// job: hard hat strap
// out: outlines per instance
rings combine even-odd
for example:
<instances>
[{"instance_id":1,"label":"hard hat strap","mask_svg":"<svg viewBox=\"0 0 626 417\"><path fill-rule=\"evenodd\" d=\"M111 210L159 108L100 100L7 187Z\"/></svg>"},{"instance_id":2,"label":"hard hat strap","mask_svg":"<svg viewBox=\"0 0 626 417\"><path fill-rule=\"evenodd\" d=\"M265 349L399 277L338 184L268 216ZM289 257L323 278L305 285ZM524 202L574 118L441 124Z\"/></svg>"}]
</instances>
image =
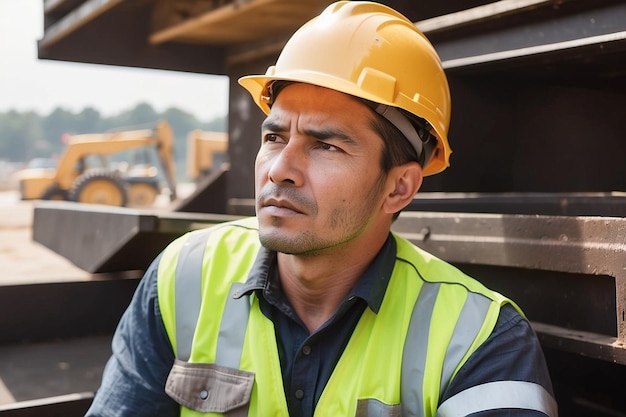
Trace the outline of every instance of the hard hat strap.
<instances>
[{"instance_id":1,"label":"hard hat strap","mask_svg":"<svg viewBox=\"0 0 626 417\"><path fill-rule=\"evenodd\" d=\"M400 131L411 144L417 153L419 163L423 166L428 162L436 143L433 136L428 130L429 125L425 121L425 125L416 130L415 125L398 109L392 106L381 104L374 107L374 111L386 119Z\"/></svg>"}]
</instances>

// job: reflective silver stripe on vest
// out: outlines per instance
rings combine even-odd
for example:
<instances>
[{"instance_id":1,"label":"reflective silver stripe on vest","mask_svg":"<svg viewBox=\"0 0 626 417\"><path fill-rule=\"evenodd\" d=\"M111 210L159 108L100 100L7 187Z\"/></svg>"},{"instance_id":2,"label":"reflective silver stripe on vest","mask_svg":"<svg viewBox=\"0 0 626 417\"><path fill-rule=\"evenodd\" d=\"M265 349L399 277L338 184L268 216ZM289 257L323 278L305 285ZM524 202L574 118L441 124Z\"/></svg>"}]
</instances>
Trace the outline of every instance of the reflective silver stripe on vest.
<instances>
[{"instance_id":1,"label":"reflective silver stripe on vest","mask_svg":"<svg viewBox=\"0 0 626 417\"><path fill-rule=\"evenodd\" d=\"M423 390L426 365L426 356L429 344L429 334L433 311L439 289L439 284L425 283L418 297L410 322L404 349L402 364L401 397L403 416L420 416L423 412ZM487 315L491 300L483 295L469 292L454 330L445 355L440 384L440 396L442 395L459 363L466 354L481 328Z\"/></svg>"},{"instance_id":2,"label":"reflective silver stripe on vest","mask_svg":"<svg viewBox=\"0 0 626 417\"><path fill-rule=\"evenodd\" d=\"M176 329L177 359L184 361L189 361L202 301L202 262L207 240L210 236L210 232L191 234L180 251L176 268L175 287ZM242 283L235 283L231 286L220 326L215 363L221 366L238 369L243 348L243 344L248 321L250 308L249 297L234 298L234 293L241 287Z\"/></svg>"},{"instance_id":3,"label":"reflective silver stripe on vest","mask_svg":"<svg viewBox=\"0 0 626 417\"><path fill-rule=\"evenodd\" d=\"M375 399L357 399L357 408L355 417L401 417L401 405L391 405L385 404Z\"/></svg>"},{"instance_id":4,"label":"reflective silver stripe on vest","mask_svg":"<svg viewBox=\"0 0 626 417\"><path fill-rule=\"evenodd\" d=\"M243 284L239 283L233 283L230 289L229 296L226 302L225 308L220 325L216 355L216 363L221 366L239 369L244 344L244 340L250 313L250 306L249 297L245 296L238 299L233 296Z\"/></svg>"},{"instance_id":5,"label":"reflective silver stripe on vest","mask_svg":"<svg viewBox=\"0 0 626 417\"><path fill-rule=\"evenodd\" d=\"M426 364L426 354L428 346L428 335L434 306L440 287L440 283L424 283L415 305L410 322L403 352L401 376L401 392L402 414L407 417L416 417L423 415L423 383Z\"/></svg>"},{"instance_id":6,"label":"reflective silver stripe on vest","mask_svg":"<svg viewBox=\"0 0 626 417\"><path fill-rule=\"evenodd\" d=\"M542 386L534 383L521 381L498 381L475 386L461 392L445 401L439 408L436 417L459 417L487 410L504 409L518 409L539 411L550 417L558 417L556 401L552 397Z\"/></svg>"},{"instance_id":7,"label":"reflective silver stripe on vest","mask_svg":"<svg viewBox=\"0 0 626 417\"><path fill-rule=\"evenodd\" d=\"M444 391L448 385L456 368L469 349L471 345L477 336L486 318L491 300L482 294L473 293L469 293L457 322L445 356L442 373L440 389L440 400Z\"/></svg>"},{"instance_id":8,"label":"reflective silver stripe on vest","mask_svg":"<svg viewBox=\"0 0 626 417\"><path fill-rule=\"evenodd\" d=\"M176 356L179 360L188 361L190 357L193 340L201 306L202 282L202 262L207 240L211 232L190 234L181 248L178 258L175 275L175 311L176 333Z\"/></svg>"},{"instance_id":9,"label":"reflective silver stripe on vest","mask_svg":"<svg viewBox=\"0 0 626 417\"><path fill-rule=\"evenodd\" d=\"M175 300L177 359L187 362L190 358L193 340L198 321L202 299L202 284L203 278L202 269L203 257L210 231L191 235L183 245L179 254L175 274ZM216 364L225 367L239 369L239 367L250 310L250 297L234 298L234 294L243 284L234 282L230 289L220 325L216 351ZM229 417L244 417L248 415L250 403L223 414Z\"/></svg>"}]
</instances>

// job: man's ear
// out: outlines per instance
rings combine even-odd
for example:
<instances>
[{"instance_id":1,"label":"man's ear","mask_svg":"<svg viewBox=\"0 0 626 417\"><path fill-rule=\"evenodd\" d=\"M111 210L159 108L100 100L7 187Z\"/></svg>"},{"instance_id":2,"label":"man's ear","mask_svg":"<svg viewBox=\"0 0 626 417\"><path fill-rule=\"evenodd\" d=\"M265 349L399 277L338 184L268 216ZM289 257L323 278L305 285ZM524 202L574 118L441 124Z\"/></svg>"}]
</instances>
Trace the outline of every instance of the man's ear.
<instances>
[{"instance_id":1,"label":"man's ear","mask_svg":"<svg viewBox=\"0 0 626 417\"><path fill-rule=\"evenodd\" d=\"M398 166L392 168L388 176L388 186L390 191L387 195L383 207L386 213L392 214L400 211L411 203L415 195L421 186L423 178L423 172L421 166L416 162L411 162Z\"/></svg>"}]
</instances>

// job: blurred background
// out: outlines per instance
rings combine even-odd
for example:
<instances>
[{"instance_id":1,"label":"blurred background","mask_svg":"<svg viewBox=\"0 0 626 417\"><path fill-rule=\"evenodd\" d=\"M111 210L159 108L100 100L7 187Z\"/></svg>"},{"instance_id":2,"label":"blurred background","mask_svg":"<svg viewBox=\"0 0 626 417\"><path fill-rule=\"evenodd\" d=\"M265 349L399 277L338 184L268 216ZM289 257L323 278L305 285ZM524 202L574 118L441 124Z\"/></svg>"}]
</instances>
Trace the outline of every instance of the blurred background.
<instances>
[{"instance_id":1,"label":"blurred background","mask_svg":"<svg viewBox=\"0 0 626 417\"><path fill-rule=\"evenodd\" d=\"M34 165L41 164L44 159L56 159L63 151L67 137L72 134L97 133L150 126L158 119L166 119L174 131L178 180L182 182L189 180L186 168L187 134L194 129L227 132L228 80L225 76L174 71L46 60L38 60L37 43L43 36L44 4L43 0L1 0L0 5L0 190L17 190L17 180L14 174L35 159Z\"/></svg>"}]
</instances>

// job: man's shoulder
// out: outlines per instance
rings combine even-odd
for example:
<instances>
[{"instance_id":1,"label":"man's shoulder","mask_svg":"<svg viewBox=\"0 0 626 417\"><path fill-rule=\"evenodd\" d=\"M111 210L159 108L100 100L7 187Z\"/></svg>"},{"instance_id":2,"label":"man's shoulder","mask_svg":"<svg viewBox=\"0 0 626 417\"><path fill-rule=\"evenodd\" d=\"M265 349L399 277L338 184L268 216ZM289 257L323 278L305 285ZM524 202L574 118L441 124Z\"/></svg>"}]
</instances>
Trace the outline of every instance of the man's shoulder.
<instances>
[{"instance_id":1,"label":"man's shoulder","mask_svg":"<svg viewBox=\"0 0 626 417\"><path fill-rule=\"evenodd\" d=\"M396 260L408 266L410 270L422 280L426 282L442 284L446 288L451 288L459 286L470 292L479 293L503 305L513 302L496 291L494 291L484 285L477 279L467 274L456 266L424 250L407 240L401 237L396 235L397 249Z\"/></svg>"},{"instance_id":2,"label":"man's shoulder","mask_svg":"<svg viewBox=\"0 0 626 417\"><path fill-rule=\"evenodd\" d=\"M397 244L396 261L405 264L415 271L418 276L425 281L430 282L444 282L448 283L461 282L467 283L475 280L467 275L457 267L423 249L403 237L394 234Z\"/></svg>"}]
</instances>

